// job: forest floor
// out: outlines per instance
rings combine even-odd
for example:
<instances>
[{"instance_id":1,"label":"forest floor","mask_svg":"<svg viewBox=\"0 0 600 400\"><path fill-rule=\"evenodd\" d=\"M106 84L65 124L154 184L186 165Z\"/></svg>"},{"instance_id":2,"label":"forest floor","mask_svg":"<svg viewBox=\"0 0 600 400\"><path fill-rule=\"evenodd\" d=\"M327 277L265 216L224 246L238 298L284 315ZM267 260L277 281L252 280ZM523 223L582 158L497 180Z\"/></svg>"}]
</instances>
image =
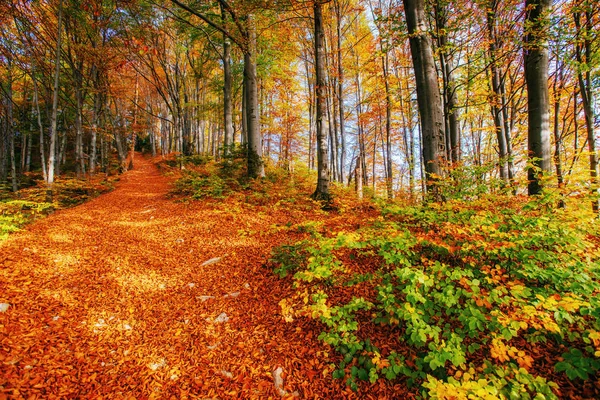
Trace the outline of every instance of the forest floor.
<instances>
[{"instance_id":1,"label":"forest floor","mask_svg":"<svg viewBox=\"0 0 600 400\"><path fill-rule=\"evenodd\" d=\"M290 240L278 227L308 218L315 219L314 210L287 212L273 208L214 201L178 202L168 196L171 179L162 175L151 160L137 156L135 169L124 174L115 190L79 206L57 212L24 228L0 244L0 303L9 303L8 309L0 314L0 398L191 398L325 398L410 398L404 385L381 380L374 384L363 382L356 393L347 388L344 381L332 379L332 350L316 337L322 329L309 319L285 323L278 303L293 291L291 280L280 280L266 266L272 248ZM321 213L318 217L326 224L359 225L365 217Z\"/></svg>"}]
</instances>

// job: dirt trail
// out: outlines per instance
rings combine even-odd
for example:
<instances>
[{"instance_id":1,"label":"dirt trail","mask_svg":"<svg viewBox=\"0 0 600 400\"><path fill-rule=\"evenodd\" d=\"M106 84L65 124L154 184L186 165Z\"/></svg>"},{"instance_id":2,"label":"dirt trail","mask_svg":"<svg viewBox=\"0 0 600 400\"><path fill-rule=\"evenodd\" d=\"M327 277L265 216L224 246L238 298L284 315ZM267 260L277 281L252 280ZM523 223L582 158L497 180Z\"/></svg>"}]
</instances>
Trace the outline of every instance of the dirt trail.
<instances>
[{"instance_id":1,"label":"dirt trail","mask_svg":"<svg viewBox=\"0 0 600 400\"><path fill-rule=\"evenodd\" d=\"M106 398L276 398L296 396L303 398L382 398L390 388L378 384L354 395L341 382L330 379L331 371L323 374L328 350L317 339L318 329L313 326L283 323L277 303L292 290L262 267L269 255L270 243L281 241L277 233L257 235L254 229L285 222L264 213L253 213L195 202L190 204L178 203L166 197L170 183L149 160L138 157L136 169L125 174L115 190L78 207L58 212L29 226L0 245L0 302L10 303L8 311L0 314L0 398ZM273 371L279 367L283 370L283 386L280 391L274 384ZM222 260L202 265L207 261L218 257Z\"/></svg>"}]
</instances>

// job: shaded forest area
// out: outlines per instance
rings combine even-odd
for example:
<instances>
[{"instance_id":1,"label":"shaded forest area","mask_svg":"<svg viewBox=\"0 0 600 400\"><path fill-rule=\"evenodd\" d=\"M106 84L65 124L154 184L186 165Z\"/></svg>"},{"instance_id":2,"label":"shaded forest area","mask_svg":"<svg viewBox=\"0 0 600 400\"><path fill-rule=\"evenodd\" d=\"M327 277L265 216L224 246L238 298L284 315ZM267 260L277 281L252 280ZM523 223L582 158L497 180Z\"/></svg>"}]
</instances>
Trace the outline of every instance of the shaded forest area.
<instances>
[{"instance_id":1,"label":"shaded forest area","mask_svg":"<svg viewBox=\"0 0 600 400\"><path fill-rule=\"evenodd\" d=\"M237 232L240 238L274 234L262 243L264 273L281 276L279 283L293 292L277 300L281 322L310 325L327 351L321 352L323 371L359 394L400 384L411 393L434 398L597 398L600 394L600 261L597 134L600 121L597 100L600 89L600 10L592 0L481 0L465 2L446 0L217 1L13 0L0 4L0 163L2 240L31 220L111 190L119 174L134 169L141 157L150 157L172 183L172 202L196 203L220 214L220 202L246 218L272 216L279 222ZM282 212L299 217L280 225ZM282 398L295 392L282 390Z\"/></svg>"}]
</instances>

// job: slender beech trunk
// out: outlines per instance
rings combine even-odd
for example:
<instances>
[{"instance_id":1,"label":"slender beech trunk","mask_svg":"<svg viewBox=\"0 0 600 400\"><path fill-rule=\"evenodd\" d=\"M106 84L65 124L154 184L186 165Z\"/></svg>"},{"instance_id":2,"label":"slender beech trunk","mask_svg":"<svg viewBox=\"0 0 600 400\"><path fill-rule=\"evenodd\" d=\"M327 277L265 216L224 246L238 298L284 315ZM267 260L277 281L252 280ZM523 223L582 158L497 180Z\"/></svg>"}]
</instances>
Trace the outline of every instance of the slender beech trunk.
<instances>
[{"instance_id":1,"label":"slender beech trunk","mask_svg":"<svg viewBox=\"0 0 600 400\"><path fill-rule=\"evenodd\" d=\"M362 163L361 158L362 160L362 155L360 151L359 152L356 162L355 174L356 188L357 196L359 200L362 200L364 196L363 189L363 178Z\"/></svg>"},{"instance_id":2,"label":"slender beech trunk","mask_svg":"<svg viewBox=\"0 0 600 400\"><path fill-rule=\"evenodd\" d=\"M408 165L409 179L409 192L410 200L414 202L415 165L414 142L414 136L412 120L412 107L410 97L405 101L406 93L410 93L410 89L408 86L408 81L403 73L402 75L398 77L399 85L399 97L401 113L403 138L405 153L404 153L406 161ZM406 81L407 85L406 89L402 86L402 81Z\"/></svg>"},{"instance_id":3,"label":"slender beech trunk","mask_svg":"<svg viewBox=\"0 0 600 400\"><path fill-rule=\"evenodd\" d=\"M325 39L324 46L326 80L327 81L326 104L329 139L330 156L329 160L330 166L329 165L331 179L339 181L339 178L337 164L339 160L338 155L338 134L337 99L336 91L337 85L336 79L331 74L332 69L329 64L327 42Z\"/></svg>"},{"instance_id":4,"label":"slender beech trunk","mask_svg":"<svg viewBox=\"0 0 600 400\"><path fill-rule=\"evenodd\" d=\"M336 144L337 132L337 114L335 111L335 104L334 107L334 112L332 113L331 101L332 97L331 92L331 84L327 84L326 107L327 113L328 131L328 135L330 154L330 164L329 168L332 179L337 180L337 170L336 166L337 158L337 148ZM329 71L329 67L326 61L326 66L325 71ZM324 54L327 54L326 49ZM327 60L327 57L324 58Z\"/></svg>"},{"instance_id":5,"label":"slender beech trunk","mask_svg":"<svg viewBox=\"0 0 600 400\"><path fill-rule=\"evenodd\" d=\"M431 194L435 200L441 200L441 195L438 191L436 182L443 174L442 166L445 158L445 146L444 117L442 107L442 102L439 89L431 42L427 29L424 11L424 0L403 0L406 17L415 76L422 134L423 161L425 165L425 178L427 191Z\"/></svg>"},{"instance_id":6,"label":"slender beech trunk","mask_svg":"<svg viewBox=\"0 0 600 400\"><path fill-rule=\"evenodd\" d=\"M309 169L314 169L314 136L313 132L314 110L314 90L313 85L311 81L311 73L310 73L308 56L306 56L304 62L306 78L308 95L308 105L309 123L308 127L309 131L308 133L309 137L308 162Z\"/></svg>"},{"instance_id":7,"label":"slender beech trunk","mask_svg":"<svg viewBox=\"0 0 600 400\"><path fill-rule=\"evenodd\" d=\"M542 175L550 171L552 167L550 145L549 112L548 69L547 26L549 20L548 15L550 8L550 0L526 0L526 13L524 49L525 78L528 94L528 149L531 166L528 171L528 195L536 195L541 194L543 186Z\"/></svg>"},{"instance_id":8,"label":"slender beech trunk","mask_svg":"<svg viewBox=\"0 0 600 400\"><path fill-rule=\"evenodd\" d=\"M30 172L31 160L32 151L33 143L33 138L34 124L32 120L31 124L31 128L30 131L27 136L27 150L25 158L25 167L24 171L26 172ZM32 115L33 117L34 106L32 103Z\"/></svg>"},{"instance_id":9,"label":"slender beech trunk","mask_svg":"<svg viewBox=\"0 0 600 400\"><path fill-rule=\"evenodd\" d=\"M342 61L342 13L340 1L335 0L336 10L335 8L337 23L337 95L339 111L339 120L340 128L339 132L341 141L340 142L340 182L344 182L345 178L346 158L345 118L344 95L343 91L344 77L344 71Z\"/></svg>"},{"instance_id":10,"label":"slender beech trunk","mask_svg":"<svg viewBox=\"0 0 600 400\"><path fill-rule=\"evenodd\" d=\"M15 149L15 137L13 115L13 91L12 60L9 55L8 62L8 79L6 91L6 108L7 112L6 119L6 132L9 138L11 173L12 191L16 193L18 189L17 176L17 167Z\"/></svg>"},{"instance_id":11,"label":"slender beech trunk","mask_svg":"<svg viewBox=\"0 0 600 400\"><path fill-rule=\"evenodd\" d=\"M37 80L32 76L33 83L34 87L34 99L33 99L36 110L36 118L39 130L39 141L40 151L41 167L44 181L48 183L47 171L47 167L45 153L45 149L44 130L41 118L41 114L39 106L39 98Z\"/></svg>"},{"instance_id":12,"label":"slender beech trunk","mask_svg":"<svg viewBox=\"0 0 600 400\"><path fill-rule=\"evenodd\" d=\"M101 107L101 100L102 98L100 92L100 76L97 68L95 66L93 76L95 89L94 98L92 121L91 134L91 146L89 162L89 171L91 175L94 175L96 171L97 143L98 128L99 126Z\"/></svg>"},{"instance_id":13,"label":"slender beech trunk","mask_svg":"<svg viewBox=\"0 0 600 400\"><path fill-rule=\"evenodd\" d=\"M85 161L83 149L83 101L84 103L82 86L83 84L83 78L81 74L81 68L84 66L80 64L80 68L77 69L74 74L75 86L76 112L75 124L76 128L76 156L77 174L78 178L82 178L85 174Z\"/></svg>"},{"instance_id":14,"label":"slender beech trunk","mask_svg":"<svg viewBox=\"0 0 600 400\"><path fill-rule=\"evenodd\" d=\"M234 132L233 121L232 90L231 54L231 45L226 35L223 35L223 55L222 59L223 63L223 74L224 78L223 95L224 125L224 148L223 153L224 157L227 157L231 149L233 142L233 136ZM225 20L225 12L222 7L222 19Z\"/></svg>"},{"instance_id":15,"label":"slender beech trunk","mask_svg":"<svg viewBox=\"0 0 600 400\"><path fill-rule=\"evenodd\" d=\"M554 151L553 158L555 166L559 190L564 186L564 179L560 151L562 143L562 137L560 133L560 114L561 94L564 87L564 64L560 61L559 52L559 45L557 44L556 62L555 69L555 77L553 86L554 102L554 125L553 129L554 137ZM564 209L565 205L564 200L559 200L559 207Z\"/></svg>"},{"instance_id":16,"label":"slender beech trunk","mask_svg":"<svg viewBox=\"0 0 600 400\"><path fill-rule=\"evenodd\" d=\"M52 200L52 186L54 182L56 162L55 163L56 155L57 129L58 97L59 93L60 62L61 48L62 11L62 0L59 0L58 10L57 40L56 45L55 62L54 81L53 92L52 111L50 125L50 140L48 164L47 182L48 188L47 195L47 199L50 203Z\"/></svg>"},{"instance_id":17,"label":"slender beech trunk","mask_svg":"<svg viewBox=\"0 0 600 400\"><path fill-rule=\"evenodd\" d=\"M260 177L264 177L264 166L262 160L262 147L260 130L258 88L257 72L256 35L254 16L248 14L247 19L247 45L248 47L244 53L244 80L246 92L246 116L248 147L248 176L252 178Z\"/></svg>"},{"instance_id":18,"label":"slender beech trunk","mask_svg":"<svg viewBox=\"0 0 600 400\"><path fill-rule=\"evenodd\" d=\"M574 17L578 41L576 47L576 58L580 67L578 71L578 80L582 101L585 119L589 155L590 173L590 183L592 195L592 209L595 215L599 215L598 182L598 156L596 146L596 139L594 130L593 89L590 64L592 61L592 44L589 37L592 33L592 15L591 5L588 4L585 11L586 21L585 28L583 28L586 32L582 36L581 15L580 11L574 12ZM587 66L584 73L583 66Z\"/></svg>"},{"instance_id":19,"label":"slender beech trunk","mask_svg":"<svg viewBox=\"0 0 600 400\"><path fill-rule=\"evenodd\" d=\"M486 6L486 23L487 27L488 51L491 78L490 81L492 92L490 104L494 123L494 127L498 144L499 162L500 178L508 183L509 178L508 157L508 147L506 141L506 137L504 115L502 107L502 100L500 72L497 59L497 49L496 16L498 0L491 0Z\"/></svg>"},{"instance_id":20,"label":"slender beech trunk","mask_svg":"<svg viewBox=\"0 0 600 400\"><path fill-rule=\"evenodd\" d=\"M389 54L385 51L381 57L381 62L384 80L385 90L386 123L385 124L385 143L386 155L385 159L386 179L386 186L388 198L392 200L394 196L393 189L393 182L392 159L391 154L392 148L391 141L392 143L391 134L391 111L392 105L389 81Z\"/></svg>"},{"instance_id":21,"label":"slender beech trunk","mask_svg":"<svg viewBox=\"0 0 600 400\"><path fill-rule=\"evenodd\" d=\"M457 106L456 84L451 66L451 56L448 51L447 23L448 9L447 0L437 0L434 9L435 13L436 33L440 57L439 56L441 70L443 81L443 96L445 127L446 131L447 157L449 161L455 163L460 161L461 153L461 142L459 120L459 110Z\"/></svg>"},{"instance_id":22,"label":"slender beech trunk","mask_svg":"<svg viewBox=\"0 0 600 400\"><path fill-rule=\"evenodd\" d=\"M316 130L317 152L317 160L318 180L316 189L312 196L314 199L327 201L330 199L327 139L324 124L324 119L326 115L326 101L325 103L326 88L324 64L324 32L321 0L315 0L313 7L314 13L314 30L315 52L315 87L316 109Z\"/></svg>"},{"instance_id":23,"label":"slender beech trunk","mask_svg":"<svg viewBox=\"0 0 600 400\"><path fill-rule=\"evenodd\" d=\"M139 96L139 77L140 76L136 75L135 87L134 98L135 103L133 109L133 121L131 129L132 129L130 151L130 158L128 168L130 170L134 169L135 165L134 163L135 147L137 139L137 131L136 133L137 125L138 112Z\"/></svg>"}]
</instances>

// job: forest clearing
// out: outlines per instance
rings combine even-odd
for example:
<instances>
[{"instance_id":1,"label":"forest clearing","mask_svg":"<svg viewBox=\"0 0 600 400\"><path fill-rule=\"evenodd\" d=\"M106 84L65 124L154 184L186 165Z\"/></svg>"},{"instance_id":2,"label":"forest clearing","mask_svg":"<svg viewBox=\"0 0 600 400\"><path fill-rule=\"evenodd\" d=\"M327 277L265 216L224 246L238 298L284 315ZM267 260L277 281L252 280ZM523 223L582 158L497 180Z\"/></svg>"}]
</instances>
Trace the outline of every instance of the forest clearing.
<instances>
[{"instance_id":1,"label":"forest clearing","mask_svg":"<svg viewBox=\"0 0 600 400\"><path fill-rule=\"evenodd\" d=\"M594 0L281 0L0 0L0 399L74 398L323 399L600 399L600 209L598 151L600 75L600 9Z\"/></svg>"}]
</instances>

